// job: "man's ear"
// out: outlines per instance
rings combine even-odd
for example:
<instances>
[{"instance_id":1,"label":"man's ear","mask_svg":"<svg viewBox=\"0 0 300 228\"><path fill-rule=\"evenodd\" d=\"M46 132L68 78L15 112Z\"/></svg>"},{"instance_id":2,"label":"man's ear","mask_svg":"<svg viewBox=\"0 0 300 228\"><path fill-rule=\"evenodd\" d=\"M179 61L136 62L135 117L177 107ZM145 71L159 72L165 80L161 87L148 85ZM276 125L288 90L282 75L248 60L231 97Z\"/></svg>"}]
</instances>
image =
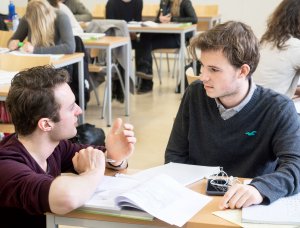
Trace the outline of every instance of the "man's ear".
<instances>
[{"instance_id":1,"label":"man's ear","mask_svg":"<svg viewBox=\"0 0 300 228\"><path fill-rule=\"evenodd\" d=\"M38 125L39 129L45 132L51 131L53 128L53 122L48 118L42 118L38 121Z\"/></svg>"},{"instance_id":2,"label":"man's ear","mask_svg":"<svg viewBox=\"0 0 300 228\"><path fill-rule=\"evenodd\" d=\"M247 64L243 64L240 68L240 73L239 71L240 75L239 73L239 78L246 78L248 75L250 71L250 66Z\"/></svg>"}]
</instances>

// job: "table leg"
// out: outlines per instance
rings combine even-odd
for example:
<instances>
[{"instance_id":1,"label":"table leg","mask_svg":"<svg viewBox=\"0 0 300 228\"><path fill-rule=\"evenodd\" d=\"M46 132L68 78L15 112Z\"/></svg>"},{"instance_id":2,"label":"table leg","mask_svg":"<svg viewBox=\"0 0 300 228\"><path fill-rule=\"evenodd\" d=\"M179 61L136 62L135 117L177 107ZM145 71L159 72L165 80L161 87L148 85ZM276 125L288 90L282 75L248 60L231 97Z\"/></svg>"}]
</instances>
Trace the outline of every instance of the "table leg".
<instances>
[{"instance_id":1,"label":"table leg","mask_svg":"<svg viewBox=\"0 0 300 228\"><path fill-rule=\"evenodd\" d=\"M84 98L85 100L84 93L84 66L83 59L81 59L78 63L78 68L79 76L78 74L79 80L78 78L79 88L79 105L82 110L82 113L80 117L79 115L79 124L83 124L85 121L85 115Z\"/></svg>"}]
</instances>

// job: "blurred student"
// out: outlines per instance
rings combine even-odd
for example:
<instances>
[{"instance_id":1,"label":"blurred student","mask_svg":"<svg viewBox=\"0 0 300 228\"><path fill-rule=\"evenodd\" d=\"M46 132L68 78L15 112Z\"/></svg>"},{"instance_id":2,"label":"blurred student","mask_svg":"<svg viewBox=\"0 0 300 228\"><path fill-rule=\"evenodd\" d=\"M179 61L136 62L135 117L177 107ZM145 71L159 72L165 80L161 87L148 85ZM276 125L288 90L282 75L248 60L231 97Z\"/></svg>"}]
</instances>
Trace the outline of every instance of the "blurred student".
<instances>
[{"instance_id":1,"label":"blurred student","mask_svg":"<svg viewBox=\"0 0 300 228\"><path fill-rule=\"evenodd\" d=\"M194 57L196 48L201 50L200 58L201 68L200 79L192 83L186 90L177 114L165 153L165 163L174 162L207 166L221 166L229 176L253 178L249 185L237 184L231 186L220 202L220 209L247 207L254 204L269 204L280 198L298 193L300 189L300 120L292 101L286 97L273 91L262 87L255 84L251 77L255 70L259 61L259 43L250 27L240 22L229 21L223 24L218 25L194 38L191 42L191 47L194 51Z\"/></svg>"},{"instance_id":2,"label":"blurred student","mask_svg":"<svg viewBox=\"0 0 300 228\"><path fill-rule=\"evenodd\" d=\"M68 139L76 135L77 118L83 112L75 102L75 97L68 84L69 76L67 71L55 69L50 66L41 66L19 72L13 79L6 102L15 128L16 133L5 138L0 145L0 172L6 175L1 175L0 182L0 209L1 227L23 227L46 228L45 212L51 212L57 214L65 214L83 205L92 195L101 181L106 167L118 170L127 168L127 158L133 153L135 141L133 126L129 124L122 124L121 118L115 121L106 139L106 145L96 147L71 143ZM61 175L62 172L71 172L75 175ZM115 160L107 163L106 158Z\"/></svg>"},{"instance_id":3,"label":"blurred student","mask_svg":"<svg viewBox=\"0 0 300 228\"><path fill-rule=\"evenodd\" d=\"M75 43L73 33L71 27L70 21L67 15L58 10L57 10L50 5L47 0L31 0L28 4L26 10L25 16L21 19L18 27L8 44L9 50L15 50L19 48L19 43L24 41L27 37L27 40L21 48L21 50L28 53L43 54L69 54L74 53L75 49Z\"/></svg>"},{"instance_id":4,"label":"blurred student","mask_svg":"<svg viewBox=\"0 0 300 228\"><path fill-rule=\"evenodd\" d=\"M253 76L254 81L260 85L274 90L291 98L295 95L300 95L300 89L297 90L297 85L299 80L300 70L300 0L283 0L278 6L268 20L267 29L260 41L261 45L261 52L260 50L261 57L256 71Z\"/></svg>"},{"instance_id":5,"label":"blurred student","mask_svg":"<svg viewBox=\"0 0 300 228\"><path fill-rule=\"evenodd\" d=\"M83 3L78 0L62 0L62 1L72 12L77 20L77 21L81 22L87 22L92 20L92 16L91 12L87 9Z\"/></svg>"},{"instance_id":6,"label":"blurred student","mask_svg":"<svg viewBox=\"0 0 300 228\"><path fill-rule=\"evenodd\" d=\"M180 48L180 35L176 34L169 34L147 33L141 33L140 40L140 48L136 48L136 54L139 58L137 60L136 71L136 76L141 78L141 82L140 86L137 91L138 94L146 93L152 91L153 86L153 82L152 55L151 56L152 50L163 48ZM185 23L190 22L194 24L197 23L197 17L191 2L190 0L161 0L160 5L160 10L157 15L156 22L161 23L167 23L174 22ZM187 34L186 38L188 41L192 34Z\"/></svg>"},{"instance_id":7,"label":"blurred student","mask_svg":"<svg viewBox=\"0 0 300 228\"><path fill-rule=\"evenodd\" d=\"M72 12L66 5L62 3L62 0L48 0L48 1L53 7L57 8L67 15L70 21L73 33L74 34L82 33L84 32L82 28Z\"/></svg>"}]
</instances>

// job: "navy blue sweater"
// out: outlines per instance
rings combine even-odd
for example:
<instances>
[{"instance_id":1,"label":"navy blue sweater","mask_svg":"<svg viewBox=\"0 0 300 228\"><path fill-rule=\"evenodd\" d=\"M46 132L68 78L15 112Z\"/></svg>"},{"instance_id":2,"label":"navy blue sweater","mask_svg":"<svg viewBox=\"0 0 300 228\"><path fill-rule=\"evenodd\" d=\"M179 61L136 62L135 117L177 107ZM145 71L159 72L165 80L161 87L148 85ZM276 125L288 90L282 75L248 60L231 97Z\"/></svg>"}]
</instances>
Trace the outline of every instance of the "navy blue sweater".
<instances>
[{"instance_id":1,"label":"navy blue sweater","mask_svg":"<svg viewBox=\"0 0 300 228\"><path fill-rule=\"evenodd\" d=\"M208 97L203 86L202 82L198 81L189 86L184 96L177 115L166 150L165 158L165 162L175 162L193 164L208 166L221 166L228 174L233 176L254 178L251 184L256 187L265 198L267 203L272 202L281 197L294 194L300 191L300 121L292 101L285 97L270 90L257 86L251 99L245 107L238 113L227 120L222 119L214 99Z\"/></svg>"}]
</instances>

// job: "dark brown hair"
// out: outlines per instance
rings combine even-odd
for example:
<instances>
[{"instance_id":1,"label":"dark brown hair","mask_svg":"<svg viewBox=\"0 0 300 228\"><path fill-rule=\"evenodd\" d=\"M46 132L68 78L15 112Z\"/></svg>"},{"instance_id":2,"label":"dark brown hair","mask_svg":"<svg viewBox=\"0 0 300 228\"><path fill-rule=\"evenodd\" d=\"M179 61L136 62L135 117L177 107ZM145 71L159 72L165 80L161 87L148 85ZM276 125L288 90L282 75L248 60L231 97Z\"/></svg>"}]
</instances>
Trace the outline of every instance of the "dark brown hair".
<instances>
[{"instance_id":1,"label":"dark brown hair","mask_svg":"<svg viewBox=\"0 0 300 228\"><path fill-rule=\"evenodd\" d=\"M42 118L49 118L53 121L56 122L60 121L59 112L60 105L56 101L54 95L54 89L57 85L68 82L69 78L67 71L55 69L51 66L40 66L25 70L20 72L13 78L6 102L8 110L11 115L12 121L15 127L16 133L23 135L27 135L32 133L36 129L38 121Z\"/></svg>"},{"instance_id":2,"label":"dark brown hair","mask_svg":"<svg viewBox=\"0 0 300 228\"><path fill-rule=\"evenodd\" d=\"M262 37L260 42L262 43L266 42L270 42L279 49L285 49L285 43L291 36L300 39L300 0L283 0L278 6L268 20L267 27L266 31Z\"/></svg>"},{"instance_id":3,"label":"dark brown hair","mask_svg":"<svg viewBox=\"0 0 300 228\"><path fill-rule=\"evenodd\" d=\"M196 57L196 49L200 49L202 51L216 51L221 50L230 63L234 66L238 68L245 64L250 65L250 71L248 75L250 77L255 70L259 61L260 56L259 51L259 43L251 28L242 22L229 21L223 24L219 24L210 30L200 34L191 40L190 50L191 50L193 56Z\"/></svg>"}]
</instances>

